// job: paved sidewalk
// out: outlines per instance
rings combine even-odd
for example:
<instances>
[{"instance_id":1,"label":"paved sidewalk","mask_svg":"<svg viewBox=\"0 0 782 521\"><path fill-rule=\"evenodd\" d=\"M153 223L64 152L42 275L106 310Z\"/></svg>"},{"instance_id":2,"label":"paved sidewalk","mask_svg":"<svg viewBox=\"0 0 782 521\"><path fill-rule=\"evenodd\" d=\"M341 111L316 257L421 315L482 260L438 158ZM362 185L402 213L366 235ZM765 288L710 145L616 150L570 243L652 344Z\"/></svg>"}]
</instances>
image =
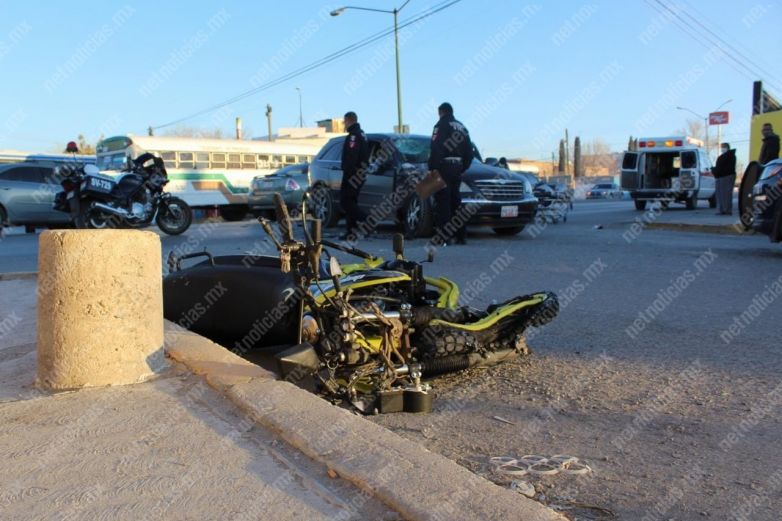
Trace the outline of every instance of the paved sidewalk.
<instances>
[{"instance_id":1,"label":"paved sidewalk","mask_svg":"<svg viewBox=\"0 0 782 521\"><path fill-rule=\"evenodd\" d=\"M656 206L648 205L646 211L638 211L633 222L644 222L646 227L651 228L726 234L741 234L746 233L741 225L738 213L738 206L734 203L733 215L716 215L716 209L708 208L702 200L696 210L689 210L678 204L671 204L669 208L661 211Z\"/></svg>"},{"instance_id":2,"label":"paved sidewalk","mask_svg":"<svg viewBox=\"0 0 782 521\"><path fill-rule=\"evenodd\" d=\"M345 480L330 477L327 468L303 455L251 420L198 377L175 367L158 379L138 385L93 389L49 395L35 389L34 308L35 280L0 282L0 321L13 314L22 320L0 337L0 509L2 520L63 519L276 519L359 519L398 520L402 517Z\"/></svg>"}]
</instances>

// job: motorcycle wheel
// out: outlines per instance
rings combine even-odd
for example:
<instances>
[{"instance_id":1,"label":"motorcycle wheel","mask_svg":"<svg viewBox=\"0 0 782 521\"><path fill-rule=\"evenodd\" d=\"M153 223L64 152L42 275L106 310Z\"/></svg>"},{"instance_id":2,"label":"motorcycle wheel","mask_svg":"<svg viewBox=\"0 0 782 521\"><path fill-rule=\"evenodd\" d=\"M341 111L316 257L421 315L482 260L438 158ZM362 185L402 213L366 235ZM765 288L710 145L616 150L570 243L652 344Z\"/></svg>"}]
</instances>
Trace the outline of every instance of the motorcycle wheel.
<instances>
[{"instance_id":1,"label":"motorcycle wheel","mask_svg":"<svg viewBox=\"0 0 782 521\"><path fill-rule=\"evenodd\" d=\"M186 202L179 198L171 197L162 201L156 219L156 223L161 230L167 234L172 235L179 235L186 231L190 226L192 222L192 210Z\"/></svg>"}]
</instances>

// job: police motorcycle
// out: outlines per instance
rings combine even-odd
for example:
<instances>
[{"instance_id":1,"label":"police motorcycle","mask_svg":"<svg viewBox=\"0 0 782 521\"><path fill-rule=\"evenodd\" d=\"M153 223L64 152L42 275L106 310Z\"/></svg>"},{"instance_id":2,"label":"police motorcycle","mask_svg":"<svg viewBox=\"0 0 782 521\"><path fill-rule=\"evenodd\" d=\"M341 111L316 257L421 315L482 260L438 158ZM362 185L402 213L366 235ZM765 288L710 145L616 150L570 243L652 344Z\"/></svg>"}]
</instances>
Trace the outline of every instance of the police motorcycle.
<instances>
[{"instance_id":1,"label":"police motorcycle","mask_svg":"<svg viewBox=\"0 0 782 521\"><path fill-rule=\"evenodd\" d=\"M300 216L305 241L294 239L292 223L282 197L274 194L280 238L266 219L259 219L266 234L274 244L279 256L239 255L213 256L206 251L168 257L169 274L164 279L164 317L213 340L241 355L252 349L274 355L280 376L298 383L312 376L316 391L337 402L349 403L362 413L427 412L432 409L432 394L425 378L478 366L492 365L529 353L523 334L528 327L545 325L557 315L559 306L556 294L547 291L516 297L482 310L457 305L459 287L449 279L424 277L422 263L405 259L403 235L394 235L394 259L386 261L356 248L321 238L321 221L307 222L306 205ZM360 258L357 264L341 265L325 248L341 251ZM198 264L182 268L182 260L204 257Z\"/></svg>"},{"instance_id":2,"label":"police motorcycle","mask_svg":"<svg viewBox=\"0 0 782 521\"><path fill-rule=\"evenodd\" d=\"M96 165L72 166L62 166L58 172L63 190L55 196L54 209L71 213L76 228L135 228L147 226L155 222L162 231L170 235L179 235L188 229L192 221L192 210L186 202L162 190L168 182L167 173L162 159L147 152L128 164L130 168L116 179L100 174Z\"/></svg>"}]
</instances>

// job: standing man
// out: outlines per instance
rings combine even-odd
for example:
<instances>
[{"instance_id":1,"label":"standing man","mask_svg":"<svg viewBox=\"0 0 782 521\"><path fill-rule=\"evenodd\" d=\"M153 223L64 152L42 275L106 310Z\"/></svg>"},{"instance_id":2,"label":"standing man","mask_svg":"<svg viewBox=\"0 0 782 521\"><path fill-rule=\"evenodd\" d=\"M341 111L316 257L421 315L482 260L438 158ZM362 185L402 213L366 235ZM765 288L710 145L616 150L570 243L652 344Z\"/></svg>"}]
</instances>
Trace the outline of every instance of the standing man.
<instances>
[{"instance_id":1,"label":"standing man","mask_svg":"<svg viewBox=\"0 0 782 521\"><path fill-rule=\"evenodd\" d=\"M718 210L717 215L732 215L732 204L733 192L736 176L736 160L735 149L730 149L729 143L721 143L721 155L717 158L713 173L716 181L715 192L715 196Z\"/></svg>"},{"instance_id":2,"label":"standing man","mask_svg":"<svg viewBox=\"0 0 782 521\"><path fill-rule=\"evenodd\" d=\"M763 141L758 161L762 164L765 164L775 159L779 158L780 148L780 137L774 133L772 125L769 123L764 123L762 129Z\"/></svg>"},{"instance_id":3,"label":"standing man","mask_svg":"<svg viewBox=\"0 0 782 521\"><path fill-rule=\"evenodd\" d=\"M363 221L365 217L358 205L358 197L364 181L365 171L369 158L369 149L366 137L359 124L355 112L349 111L344 116L344 125L348 133L343 144L341 163L342 179L340 193L340 200L341 206L346 215L346 233L340 239L345 240L358 233L358 222Z\"/></svg>"},{"instance_id":4,"label":"standing man","mask_svg":"<svg viewBox=\"0 0 782 521\"><path fill-rule=\"evenodd\" d=\"M435 223L438 229L438 233L445 243L452 243L451 238L452 232L457 244L466 244L466 225L465 220L456 215L461 203L461 196L459 190L462 174L469 166L473 159L472 145L469 134L465 126L453 117L453 109L450 103L444 102L438 108L439 120L433 130L430 157L428 163L429 169L438 172L447 186L435 194L436 211L435 216Z\"/></svg>"}]
</instances>

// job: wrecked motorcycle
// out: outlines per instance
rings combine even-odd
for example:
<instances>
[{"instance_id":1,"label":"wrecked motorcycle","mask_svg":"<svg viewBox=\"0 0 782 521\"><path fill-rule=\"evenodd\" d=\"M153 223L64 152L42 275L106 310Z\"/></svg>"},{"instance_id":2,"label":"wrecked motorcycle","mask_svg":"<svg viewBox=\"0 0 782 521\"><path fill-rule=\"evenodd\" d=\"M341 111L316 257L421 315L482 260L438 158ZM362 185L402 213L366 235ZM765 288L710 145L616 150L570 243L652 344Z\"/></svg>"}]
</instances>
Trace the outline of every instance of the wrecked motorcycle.
<instances>
[{"instance_id":1,"label":"wrecked motorcycle","mask_svg":"<svg viewBox=\"0 0 782 521\"><path fill-rule=\"evenodd\" d=\"M166 318L209 338L239 354L260 349L275 355L281 377L294 381L313 376L317 391L336 401L347 401L363 413L428 412L432 407L431 387L421 379L483 365L492 365L528 353L523 334L528 327L545 325L557 315L559 307L556 295L547 291L516 297L481 310L458 305L459 287L449 279L424 277L422 263L405 259L403 236L394 235L394 259L385 261L361 250L321 238L321 221L307 222L306 211L301 212L304 241L297 240L283 200L275 194L280 238L266 219L258 219L279 253L278 257L251 255L214 256L204 251L167 259L170 271L164 281L164 310ZM362 262L342 266L324 247L358 256ZM206 257L194 266L182 268L183 259Z\"/></svg>"}]
</instances>

